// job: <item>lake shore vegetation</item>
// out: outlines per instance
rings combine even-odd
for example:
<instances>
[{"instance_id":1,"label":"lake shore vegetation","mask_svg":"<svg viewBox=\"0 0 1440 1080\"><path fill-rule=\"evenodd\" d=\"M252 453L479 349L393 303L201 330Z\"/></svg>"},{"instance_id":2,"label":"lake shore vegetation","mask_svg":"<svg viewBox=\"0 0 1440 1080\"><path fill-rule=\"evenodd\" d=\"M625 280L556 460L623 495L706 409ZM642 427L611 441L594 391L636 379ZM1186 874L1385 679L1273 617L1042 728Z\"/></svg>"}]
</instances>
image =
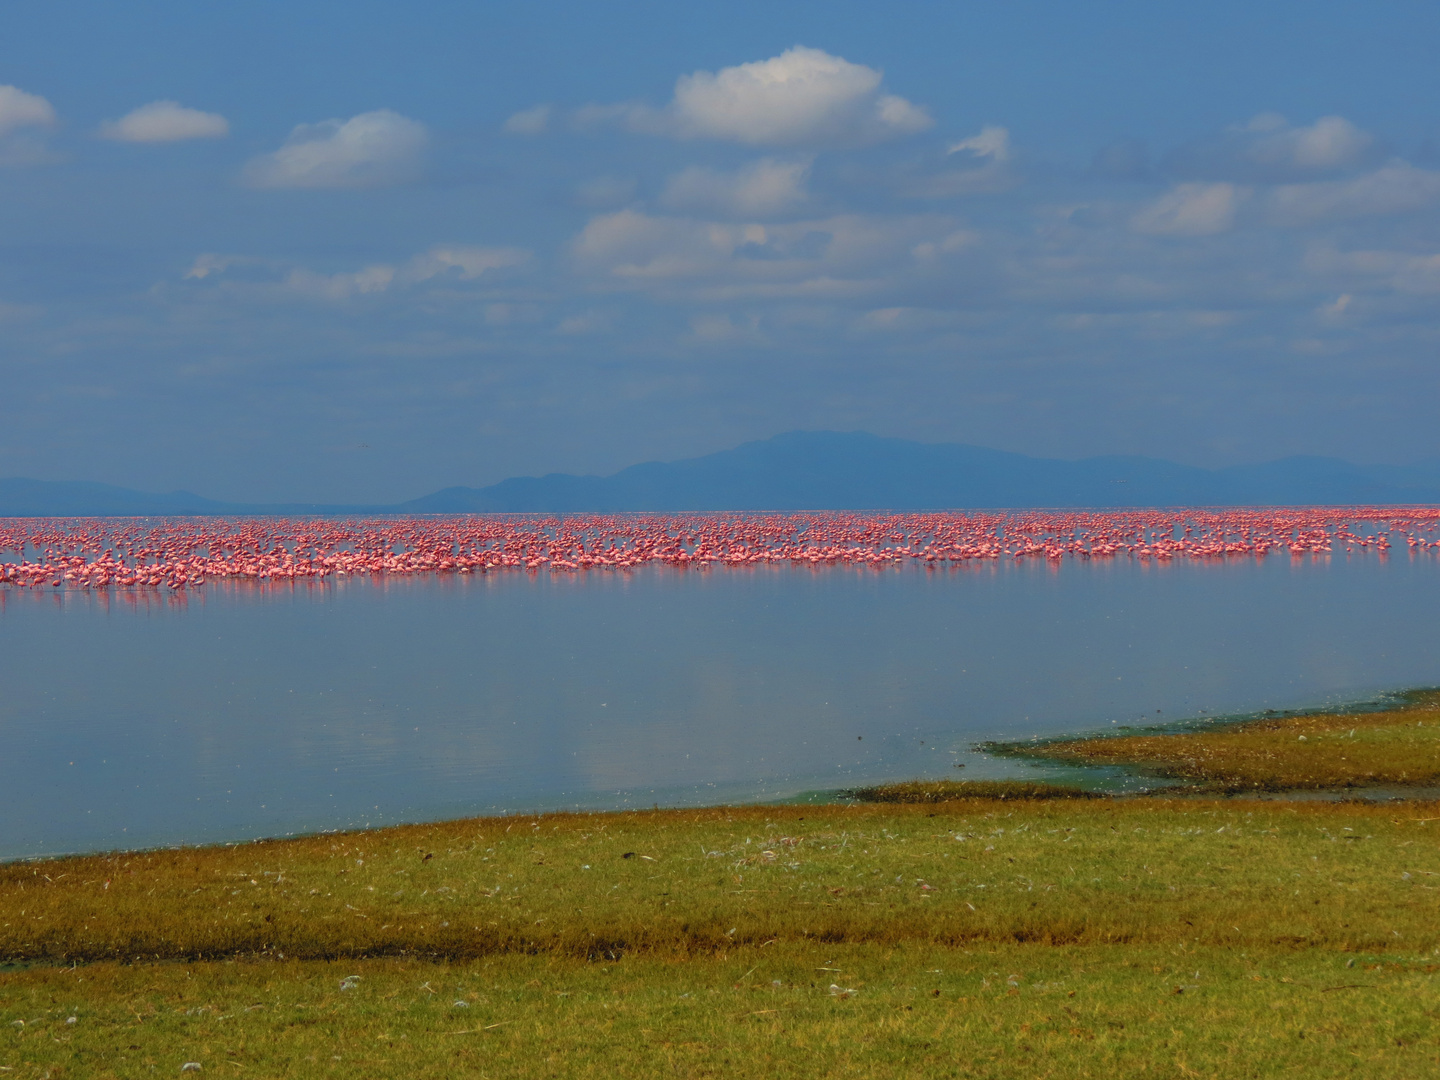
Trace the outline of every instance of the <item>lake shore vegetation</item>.
<instances>
[{"instance_id":1,"label":"lake shore vegetation","mask_svg":"<svg viewBox=\"0 0 1440 1080\"><path fill-rule=\"evenodd\" d=\"M1440 787L1440 691L1427 690L1401 695L1396 708L1309 712L1217 723L1198 729L1058 740L1021 744L992 744L991 748L1009 755L1086 766L1118 766L1168 780L1183 782L1188 790L1209 793L1295 792L1373 788L1411 789Z\"/></svg>"}]
</instances>

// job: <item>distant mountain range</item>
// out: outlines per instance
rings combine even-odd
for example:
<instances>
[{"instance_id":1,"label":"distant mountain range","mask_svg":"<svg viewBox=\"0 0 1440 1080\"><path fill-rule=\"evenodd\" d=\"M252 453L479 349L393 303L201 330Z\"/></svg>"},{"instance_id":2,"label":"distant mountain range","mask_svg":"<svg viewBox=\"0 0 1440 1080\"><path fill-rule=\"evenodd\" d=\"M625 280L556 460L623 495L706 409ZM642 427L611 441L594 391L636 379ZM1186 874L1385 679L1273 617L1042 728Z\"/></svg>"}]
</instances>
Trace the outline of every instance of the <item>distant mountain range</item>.
<instances>
[{"instance_id":1,"label":"distant mountain range","mask_svg":"<svg viewBox=\"0 0 1440 1080\"><path fill-rule=\"evenodd\" d=\"M183 490L162 494L142 492L102 483L67 481L42 481L20 478L0 479L0 517L59 516L184 516L314 514L326 515L351 513L396 512L394 507L348 506L313 504L246 504L219 502Z\"/></svg>"},{"instance_id":2,"label":"distant mountain range","mask_svg":"<svg viewBox=\"0 0 1440 1080\"><path fill-rule=\"evenodd\" d=\"M1338 459L1306 456L1213 471L1140 456L1109 456L1070 461L1034 457L961 444L930 444L858 433L792 432L699 458L639 464L605 477L562 474L514 478L483 488L452 487L397 505L241 504L219 502L183 491L155 495L97 483L0 479L0 516L147 516L180 515L693 511L940 509L1218 505L1301 505L1440 503L1440 458L1406 466L1358 466Z\"/></svg>"}]
</instances>

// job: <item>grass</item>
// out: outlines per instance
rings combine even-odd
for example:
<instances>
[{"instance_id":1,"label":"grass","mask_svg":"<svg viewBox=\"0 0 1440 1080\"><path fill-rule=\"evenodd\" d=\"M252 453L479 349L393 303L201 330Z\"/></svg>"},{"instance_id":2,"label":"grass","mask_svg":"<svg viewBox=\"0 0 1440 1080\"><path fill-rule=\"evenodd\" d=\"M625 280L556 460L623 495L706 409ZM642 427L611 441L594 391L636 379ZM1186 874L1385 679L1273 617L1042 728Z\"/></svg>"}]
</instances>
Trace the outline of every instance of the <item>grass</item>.
<instances>
[{"instance_id":1,"label":"grass","mask_svg":"<svg viewBox=\"0 0 1440 1080\"><path fill-rule=\"evenodd\" d=\"M1088 944L1147 942L1244 946L1286 943L1350 950L1386 950L1396 941L1440 943L1440 926L1433 918L1436 808L1163 800L972 801L925 805L740 808L475 820L217 848L88 857L0 866L0 959L54 962L220 959L239 955L323 959L388 955L463 959L515 952L609 960L631 954L708 955L768 941L961 945L974 942Z\"/></svg>"},{"instance_id":2,"label":"grass","mask_svg":"<svg viewBox=\"0 0 1440 1080\"><path fill-rule=\"evenodd\" d=\"M1111 1078L1119 1076L1406 1077L1440 1074L1440 802L1309 802L1224 798L1103 798L1048 784L919 782L853 792L853 804L492 818L199 849L112 854L0 865L0 1077L137 1077L179 1072L185 1064L236 1077L506 1076L511 1077L905 1076ZM1204 731L1053 743L1042 752L1069 760L1137 765L1221 790L1434 782L1440 703L1431 695L1392 713L1282 717Z\"/></svg>"},{"instance_id":3,"label":"grass","mask_svg":"<svg viewBox=\"0 0 1440 1080\"><path fill-rule=\"evenodd\" d=\"M483 1076L496 1077L1095 1077L1156 1076L1419 1077L1437 1072L1435 965L1385 957L1348 958L1305 951L1251 952L1195 946L983 946L971 948L777 945L696 959L649 956L602 965L568 958L504 955L460 964L397 960L125 965L35 969L5 980L3 1019L24 1018L24 1026L0 1029L0 1055L12 1076L105 1078L177 1075L185 1062L199 1063L203 1075L283 1077Z\"/></svg>"},{"instance_id":4,"label":"grass","mask_svg":"<svg viewBox=\"0 0 1440 1080\"><path fill-rule=\"evenodd\" d=\"M1126 766L1160 777L1189 781L1196 789L1211 792L1282 791L1376 787L1440 787L1440 692L1410 694L1401 708L1379 712L1320 713L1257 719L1194 731L1062 740L1046 743L997 746L1002 752L1075 764Z\"/></svg>"},{"instance_id":5,"label":"grass","mask_svg":"<svg viewBox=\"0 0 1440 1080\"><path fill-rule=\"evenodd\" d=\"M229 1076L484 1075L496 1076L947 1075L976 1077L1141 1075L1418 1076L1440 1069L1437 902L1440 805L1285 804L1272 800L963 800L932 804L766 807L475 820L227 847L75 858L0 866L0 1068L5 1076L146 1076L194 1062Z\"/></svg>"}]
</instances>

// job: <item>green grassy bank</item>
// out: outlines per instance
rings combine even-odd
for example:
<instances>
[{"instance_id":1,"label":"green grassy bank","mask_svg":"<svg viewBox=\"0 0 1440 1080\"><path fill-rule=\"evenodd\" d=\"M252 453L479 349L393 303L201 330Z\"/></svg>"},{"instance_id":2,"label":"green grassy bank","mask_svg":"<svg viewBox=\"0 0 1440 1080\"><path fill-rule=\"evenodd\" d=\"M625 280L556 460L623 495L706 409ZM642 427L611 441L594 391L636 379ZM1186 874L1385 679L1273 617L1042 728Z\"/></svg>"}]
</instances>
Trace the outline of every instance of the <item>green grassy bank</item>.
<instances>
[{"instance_id":1,"label":"green grassy bank","mask_svg":"<svg viewBox=\"0 0 1440 1080\"><path fill-rule=\"evenodd\" d=\"M218 959L240 956L328 959L382 955L467 959L515 952L610 960L633 954L699 956L772 941L890 945L967 943L1297 945L1355 951L1438 945L1434 805L1378 806L1148 800L1021 802L959 801L933 806L762 807L475 820L236 846L68 859L0 866L0 958L55 963Z\"/></svg>"},{"instance_id":2,"label":"green grassy bank","mask_svg":"<svg viewBox=\"0 0 1440 1080\"><path fill-rule=\"evenodd\" d=\"M0 866L0 1065L9 1076L143 1076L193 1063L228 1075L775 1076L1422 1075L1440 1068L1439 806L1172 800L961 800L937 804L746 808L476 820L219 848L67 859Z\"/></svg>"},{"instance_id":3,"label":"green grassy bank","mask_svg":"<svg viewBox=\"0 0 1440 1080\"><path fill-rule=\"evenodd\" d=\"M201 1075L284 1077L1099 1077L1423 1077L1437 1073L1435 965L1397 955L1357 956L1305 949L1238 950L1193 945L894 947L781 943L699 957L632 956L617 964L511 954L467 962L393 960L176 963L35 969L3 978L4 1017L26 1022L0 1034L0 1054L10 1075L39 1078L178 1075L187 1061L201 1065Z\"/></svg>"}]
</instances>

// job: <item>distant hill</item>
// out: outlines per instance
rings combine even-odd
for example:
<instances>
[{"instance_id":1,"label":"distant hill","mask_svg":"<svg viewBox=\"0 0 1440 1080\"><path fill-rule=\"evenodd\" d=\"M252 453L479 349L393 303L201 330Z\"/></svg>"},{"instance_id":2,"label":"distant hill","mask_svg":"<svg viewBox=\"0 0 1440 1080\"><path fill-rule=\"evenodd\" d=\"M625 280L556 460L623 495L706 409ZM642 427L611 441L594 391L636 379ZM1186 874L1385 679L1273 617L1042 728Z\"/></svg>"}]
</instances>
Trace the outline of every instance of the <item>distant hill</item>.
<instances>
[{"instance_id":1,"label":"distant hill","mask_svg":"<svg viewBox=\"0 0 1440 1080\"><path fill-rule=\"evenodd\" d=\"M793 432L706 456L676 462L638 464L607 477L553 474L537 478L513 478L485 488L449 488L399 506L412 513L737 510L815 510L1158 506L1177 505L1280 505L1440 502L1440 461L1409 467L1365 467L1330 458L1294 457L1259 465L1207 470L1139 456L1109 456L1073 461L1040 458L960 444L928 444L861 433Z\"/></svg>"},{"instance_id":2,"label":"distant hill","mask_svg":"<svg viewBox=\"0 0 1440 1080\"><path fill-rule=\"evenodd\" d=\"M1040 458L960 444L930 444L858 433L794 432L709 455L675 462L638 464L607 477L562 474L513 478L485 488L452 487L399 505L371 506L225 504L185 492L150 494L95 483L0 480L0 516L430 513L931 509L987 508L1440 503L1440 459L1407 466L1359 466L1327 457L1293 457L1262 464L1207 470L1139 456L1105 456L1074 461Z\"/></svg>"}]
</instances>

